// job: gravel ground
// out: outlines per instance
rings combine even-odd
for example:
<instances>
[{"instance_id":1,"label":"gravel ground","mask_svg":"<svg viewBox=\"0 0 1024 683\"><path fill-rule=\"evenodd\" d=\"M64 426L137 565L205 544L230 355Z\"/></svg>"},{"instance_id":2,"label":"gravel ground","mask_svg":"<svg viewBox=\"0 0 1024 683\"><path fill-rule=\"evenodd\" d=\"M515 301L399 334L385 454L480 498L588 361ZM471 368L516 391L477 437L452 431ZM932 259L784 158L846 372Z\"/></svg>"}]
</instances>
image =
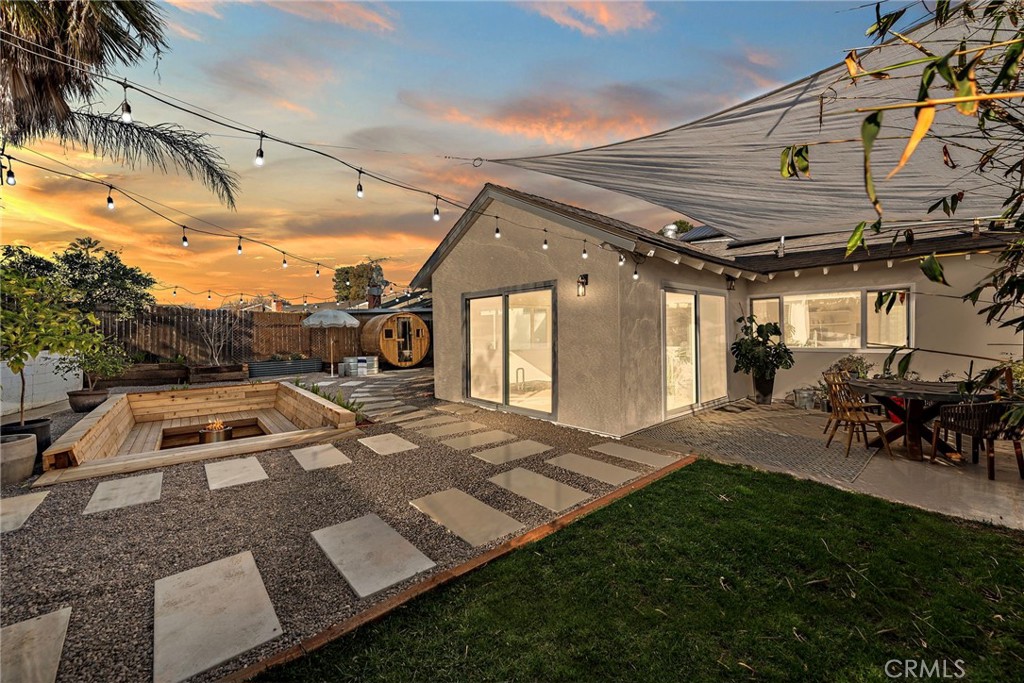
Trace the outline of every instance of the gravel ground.
<instances>
[{"instance_id":1,"label":"gravel ground","mask_svg":"<svg viewBox=\"0 0 1024 683\"><path fill-rule=\"evenodd\" d=\"M395 594L424 577L404 582L367 599L359 600L311 537L312 531L374 512L438 564L428 575L449 569L498 544L473 548L409 505L410 500L456 486L534 529L557 515L486 481L500 471L522 466L598 496L615 488L543 463L565 452L575 452L647 473L651 469L586 450L608 439L521 416L481 410L466 418L553 446L553 450L496 467L394 424L363 427L366 436L393 432L422 446L417 450L381 457L350 438L334 442L353 462L349 465L305 473L286 449L255 454L270 479L220 490L208 491L203 463L190 463L164 468L163 493L158 502L85 516L81 515L99 479L57 485L20 530L3 535L0 575L3 587L0 623L7 625L67 606L73 608L58 681L144 681L152 678L153 583L161 578L251 549L285 634L193 679L210 681L283 649ZM419 408L436 405L428 376L421 373L383 373L360 387L372 387L376 379L400 376L406 381L394 394ZM68 428L75 421L72 414L55 415L54 430ZM22 486L4 489L4 496L26 492Z\"/></svg>"}]
</instances>

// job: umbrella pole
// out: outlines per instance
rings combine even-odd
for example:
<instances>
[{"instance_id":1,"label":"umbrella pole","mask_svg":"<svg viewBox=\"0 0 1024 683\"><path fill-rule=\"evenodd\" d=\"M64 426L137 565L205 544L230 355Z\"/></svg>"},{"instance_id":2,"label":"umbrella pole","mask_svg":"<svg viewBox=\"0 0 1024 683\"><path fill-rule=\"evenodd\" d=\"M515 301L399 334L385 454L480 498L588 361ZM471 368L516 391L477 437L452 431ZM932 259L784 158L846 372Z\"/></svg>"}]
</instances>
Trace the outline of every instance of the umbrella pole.
<instances>
[{"instance_id":1,"label":"umbrella pole","mask_svg":"<svg viewBox=\"0 0 1024 683\"><path fill-rule=\"evenodd\" d=\"M333 353L334 341L332 337L330 340L330 377L334 378L334 366Z\"/></svg>"}]
</instances>

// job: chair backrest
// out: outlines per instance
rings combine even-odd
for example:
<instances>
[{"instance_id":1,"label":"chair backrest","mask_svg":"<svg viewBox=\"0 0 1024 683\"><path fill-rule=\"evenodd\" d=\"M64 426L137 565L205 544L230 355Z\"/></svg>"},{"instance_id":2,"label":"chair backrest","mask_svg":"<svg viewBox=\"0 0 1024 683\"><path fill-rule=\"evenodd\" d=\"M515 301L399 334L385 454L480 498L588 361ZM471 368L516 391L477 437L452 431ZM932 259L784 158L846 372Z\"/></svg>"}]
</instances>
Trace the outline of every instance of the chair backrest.
<instances>
[{"instance_id":1,"label":"chair backrest","mask_svg":"<svg viewBox=\"0 0 1024 683\"><path fill-rule=\"evenodd\" d=\"M837 418L843 420L863 421L866 416L863 398L852 390L847 382L849 375L844 372L827 372L822 374L828 388L833 415Z\"/></svg>"}]
</instances>

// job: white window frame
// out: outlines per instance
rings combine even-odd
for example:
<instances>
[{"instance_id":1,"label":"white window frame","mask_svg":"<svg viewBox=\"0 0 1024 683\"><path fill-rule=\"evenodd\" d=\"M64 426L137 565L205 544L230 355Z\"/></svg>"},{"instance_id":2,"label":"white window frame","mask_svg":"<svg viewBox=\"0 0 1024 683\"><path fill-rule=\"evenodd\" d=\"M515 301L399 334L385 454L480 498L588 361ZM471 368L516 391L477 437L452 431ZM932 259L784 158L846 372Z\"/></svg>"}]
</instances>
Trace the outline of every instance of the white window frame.
<instances>
[{"instance_id":1,"label":"white window frame","mask_svg":"<svg viewBox=\"0 0 1024 683\"><path fill-rule=\"evenodd\" d=\"M821 353L850 352L882 352L892 348L885 346L867 346L867 335L868 306L873 306L874 299L878 292L904 290L908 292L907 320L908 338L908 345L914 347L916 340L916 288L913 282L887 285L866 287L839 287L828 289L801 290L788 292L789 296L810 296L840 292L859 292L861 299L861 345L857 347L792 347L792 351ZM748 311L752 311L752 305L755 300L779 299L779 323L783 332L782 339L785 340L785 300L787 293L753 295L748 297Z\"/></svg>"}]
</instances>

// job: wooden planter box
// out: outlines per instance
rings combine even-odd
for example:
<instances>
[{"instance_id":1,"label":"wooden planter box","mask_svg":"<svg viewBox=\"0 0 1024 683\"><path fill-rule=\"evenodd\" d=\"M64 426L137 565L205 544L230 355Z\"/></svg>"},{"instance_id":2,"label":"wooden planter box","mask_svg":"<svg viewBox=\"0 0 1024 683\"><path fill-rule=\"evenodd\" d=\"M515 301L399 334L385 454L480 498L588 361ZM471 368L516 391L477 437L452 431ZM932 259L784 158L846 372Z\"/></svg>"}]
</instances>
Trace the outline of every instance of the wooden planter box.
<instances>
[{"instance_id":1,"label":"wooden planter box","mask_svg":"<svg viewBox=\"0 0 1024 683\"><path fill-rule=\"evenodd\" d=\"M308 359L304 360L266 361L248 363L248 377L265 377L317 373L322 370L323 364L322 359Z\"/></svg>"},{"instance_id":2,"label":"wooden planter box","mask_svg":"<svg viewBox=\"0 0 1024 683\"><path fill-rule=\"evenodd\" d=\"M249 368L248 364L237 364L214 366L198 366L189 368L189 380L191 384L197 384L213 382L244 381L249 378Z\"/></svg>"},{"instance_id":3,"label":"wooden planter box","mask_svg":"<svg viewBox=\"0 0 1024 683\"><path fill-rule=\"evenodd\" d=\"M186 384L189 380L189 367L178 363L148 363L133 365L123 374L117 378L98 380L96 384L96 389L124 386L152 386L168 384Z\"/></svg>"}]
</instances>

